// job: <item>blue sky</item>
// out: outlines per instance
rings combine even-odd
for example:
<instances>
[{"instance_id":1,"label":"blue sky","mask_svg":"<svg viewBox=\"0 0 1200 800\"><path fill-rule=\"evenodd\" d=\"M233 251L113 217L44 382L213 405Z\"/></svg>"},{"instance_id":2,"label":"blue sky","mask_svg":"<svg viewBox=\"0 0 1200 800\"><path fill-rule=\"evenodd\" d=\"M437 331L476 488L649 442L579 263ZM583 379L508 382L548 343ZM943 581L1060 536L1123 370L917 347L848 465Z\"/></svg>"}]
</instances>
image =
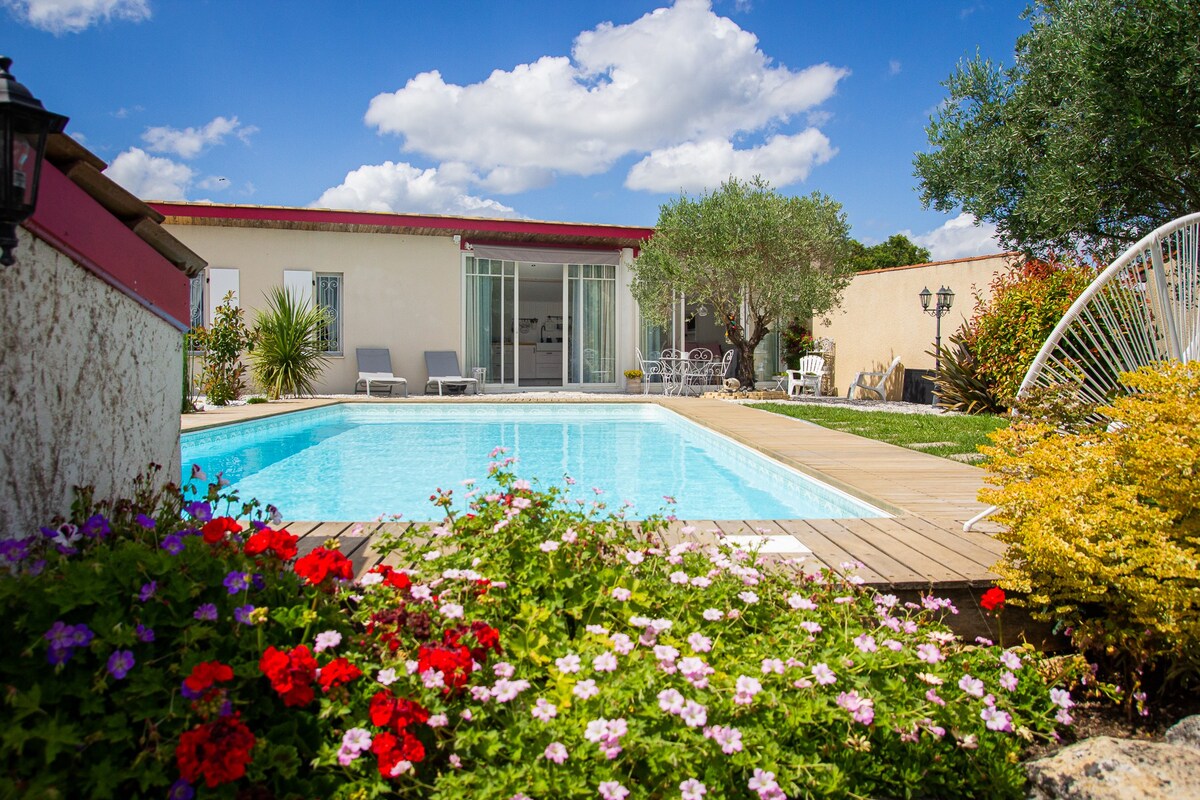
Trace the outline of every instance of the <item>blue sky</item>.
<instances>
[{"instance_id":1,"label":"blue sky","mask_svg":"<svg viewBox=\"0 0 1200 800\"><path fill-rule=\"evenodd\" d=\"M571 2L241 2L205 0L0 0L0 50L15 60L11 71L52 110L72 117L67 129L110 165L109 175L145 199L353 208L639 225L654 225L660 205L683 191L694 196L729 175L761 174L786 194L826 193L843 204L855 237L869 244L905 231L945 259L997 251L989 229L973 226L969 218L923 210L912 172L912 154L928 147L924 129L955 63L976 53L1010 64L1016 39L1026 28L1023 2L809 2L805 0L710 0Z\"/></svg>"}]
</instances>

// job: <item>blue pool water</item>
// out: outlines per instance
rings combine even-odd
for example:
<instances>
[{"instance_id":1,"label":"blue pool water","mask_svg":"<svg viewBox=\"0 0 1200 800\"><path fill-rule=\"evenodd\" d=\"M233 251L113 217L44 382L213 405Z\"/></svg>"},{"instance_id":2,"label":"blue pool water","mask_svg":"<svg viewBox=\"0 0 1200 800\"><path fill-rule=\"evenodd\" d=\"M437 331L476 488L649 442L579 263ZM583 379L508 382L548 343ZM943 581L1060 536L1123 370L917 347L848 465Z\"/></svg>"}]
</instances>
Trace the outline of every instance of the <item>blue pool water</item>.
<instances>
[{"instance_id":1,"label":"blue pool water","mask_svg":"<svg viewBox=\"0 0 1200 800\"><path fill-rule=\"evenodd\" d=\"M181 443L185 482L194 462L212 479L221 472L242 497L275 504L287 519L363 521L394 514L420 521L441 517L429 500L436 488L453 489L458 499L467 491L461 481L472 477L485 487L491 449L500 445L518 459L513 469L520 478L567 488L572 496L590 502L599 496L612 510L631 500L630 519L664 511L666 495L677 500L671 512L682 519L705 520L877 517L885 514L660 407L649 404L599 404L339 405L183 434ZM565 487L564 476L577 482Z\"/></svg>"}]
</instances>

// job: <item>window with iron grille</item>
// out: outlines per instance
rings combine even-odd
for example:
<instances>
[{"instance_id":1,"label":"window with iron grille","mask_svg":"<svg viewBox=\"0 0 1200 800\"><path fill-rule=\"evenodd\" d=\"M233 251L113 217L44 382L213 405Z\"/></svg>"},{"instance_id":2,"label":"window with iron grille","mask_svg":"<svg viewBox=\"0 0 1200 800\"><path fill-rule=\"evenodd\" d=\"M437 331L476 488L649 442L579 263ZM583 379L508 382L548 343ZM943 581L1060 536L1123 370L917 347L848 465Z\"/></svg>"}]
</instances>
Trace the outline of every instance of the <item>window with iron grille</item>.
<instances>
[{"instance_id":1,"label":"window with iron grille","mask_svg":"<svg viewBox=\"0 0 1200 800\"><path fill-rule=\"evenodd\" d=\"M342 322L342 288L343 275L339 273L317 273L315 277L316 307L327 309L331 318L330 323L322 328L319 336L323 351L332 355L343 355Z\"/></svg>"},{"instance_id":2,"label":"window with iron grille","mask_svg":"<svg viewBox=\"0 0 1200 800\"><path fill-rule=\"evenodd\" d=\"M206 273L202 272L189 280L190 295L190 327L189 332L194 332L205 325L205 299ZM193 342L190 347L193 352L196 348Z\"/></svg>"}]
</instances>

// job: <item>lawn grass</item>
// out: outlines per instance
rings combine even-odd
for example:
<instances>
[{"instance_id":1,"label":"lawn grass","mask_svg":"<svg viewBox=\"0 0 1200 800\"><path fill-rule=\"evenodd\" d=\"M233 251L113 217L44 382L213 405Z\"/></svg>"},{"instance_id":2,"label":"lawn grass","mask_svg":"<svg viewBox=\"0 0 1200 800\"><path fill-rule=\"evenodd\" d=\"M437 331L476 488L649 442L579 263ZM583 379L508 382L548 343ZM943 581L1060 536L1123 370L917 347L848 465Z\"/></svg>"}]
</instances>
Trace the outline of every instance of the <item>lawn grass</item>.
<instances>
[{"instance_id":1,"label":"lawn grass","mask_svg":"<svg viewBox=\"0 0 1200 800\"><path fill-rule=\"evenodd\" d=\"M977 446L991 443L987 433L1009 425L1007 418L991 415L906 414L892 412L859 410L842 406L804 405L772 403L760 403L752 407L808 421L832 429L846 432L943 457L980 463L972 457L978 455Z\"/></svg>"}]
</instances>

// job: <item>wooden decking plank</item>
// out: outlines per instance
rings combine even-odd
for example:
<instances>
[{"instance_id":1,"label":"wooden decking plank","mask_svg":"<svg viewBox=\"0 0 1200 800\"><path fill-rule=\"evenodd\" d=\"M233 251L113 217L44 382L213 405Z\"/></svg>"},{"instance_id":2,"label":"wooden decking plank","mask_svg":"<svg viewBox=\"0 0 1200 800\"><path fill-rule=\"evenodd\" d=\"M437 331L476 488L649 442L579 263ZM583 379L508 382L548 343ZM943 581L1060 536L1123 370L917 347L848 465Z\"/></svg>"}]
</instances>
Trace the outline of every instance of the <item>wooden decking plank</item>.
<instances>
[{"instance_id":1,"label":"wooden decking plank","mask_svg":"<svg viewBox=\"0 0 1200 800\"><path fill-rule=\"evenodd\" d=\"M366 545L351 558L355 564L355 575L360 575L378 564L383 563L396 568L404 566L396 552L392 550L386 554L382 553L377 546L378 536L383 533L403 536L412 527L412 523L392 522L388 523L371 523L370 532Z\"/></svg>"},{"instance_id":2,"label":"wooden decking plank","mask_svg":"<svg viewBox=\"0 0 1200 800\"><path fill-rule=\"evenodd\" d=\"M903 548L888 551L931 580L940 582L946 580L956 581L985 582L995 577L984 565L959 553L936 540L915 531L893 518L873 518L864 520L865 524L878 530Z\"/></svg>"},{"instance_id":3,"label":"wooden decking plank","mask_svg":"<svg viewBox=\"0 0 1200 800\"><path fill-rule=\"evenodd\" d=\"M814 528L824 533L850 554L853 560L869 567L889 584L908 585L927 583L929 579L888 553L887 548L888 544L876 529L861 530L858 520L848 519L832 520L807 520ZM871 582L859 568L858 573L864 580Z\"/></svg>"},{"instance_id":4,"label":"wooden decking plank","mask_svg":"<svg viewBox=\"0 0 1200 800\"><path fill-rule=\"evenodd\" d=\"M790 533L813 552L810 557L837 574L842 574L846 571L840 567L842 563L853 561L863 561L842 546L841 537L832 537L813 525L811 520L777 520L776 524L782 529ZM890 583L869 564L864 562L864 566L856 573L868 583L877 584Z\"/></svg>"},{"instance_id":5,"label":"wooden decking plank","mask_svg":"<svg viewBox=\"0 0 1200 800\"><path fill-rule=\"evenodd\" d=\"M895 517L897 522L922 535L939 543L943 546L990 569L1005 551L1006 547L1003 543L995 540L991 536L973 531L964 533L959 526L952 528L943 527L934 522L915 516Z\"/></svg>"}]
</instances>

